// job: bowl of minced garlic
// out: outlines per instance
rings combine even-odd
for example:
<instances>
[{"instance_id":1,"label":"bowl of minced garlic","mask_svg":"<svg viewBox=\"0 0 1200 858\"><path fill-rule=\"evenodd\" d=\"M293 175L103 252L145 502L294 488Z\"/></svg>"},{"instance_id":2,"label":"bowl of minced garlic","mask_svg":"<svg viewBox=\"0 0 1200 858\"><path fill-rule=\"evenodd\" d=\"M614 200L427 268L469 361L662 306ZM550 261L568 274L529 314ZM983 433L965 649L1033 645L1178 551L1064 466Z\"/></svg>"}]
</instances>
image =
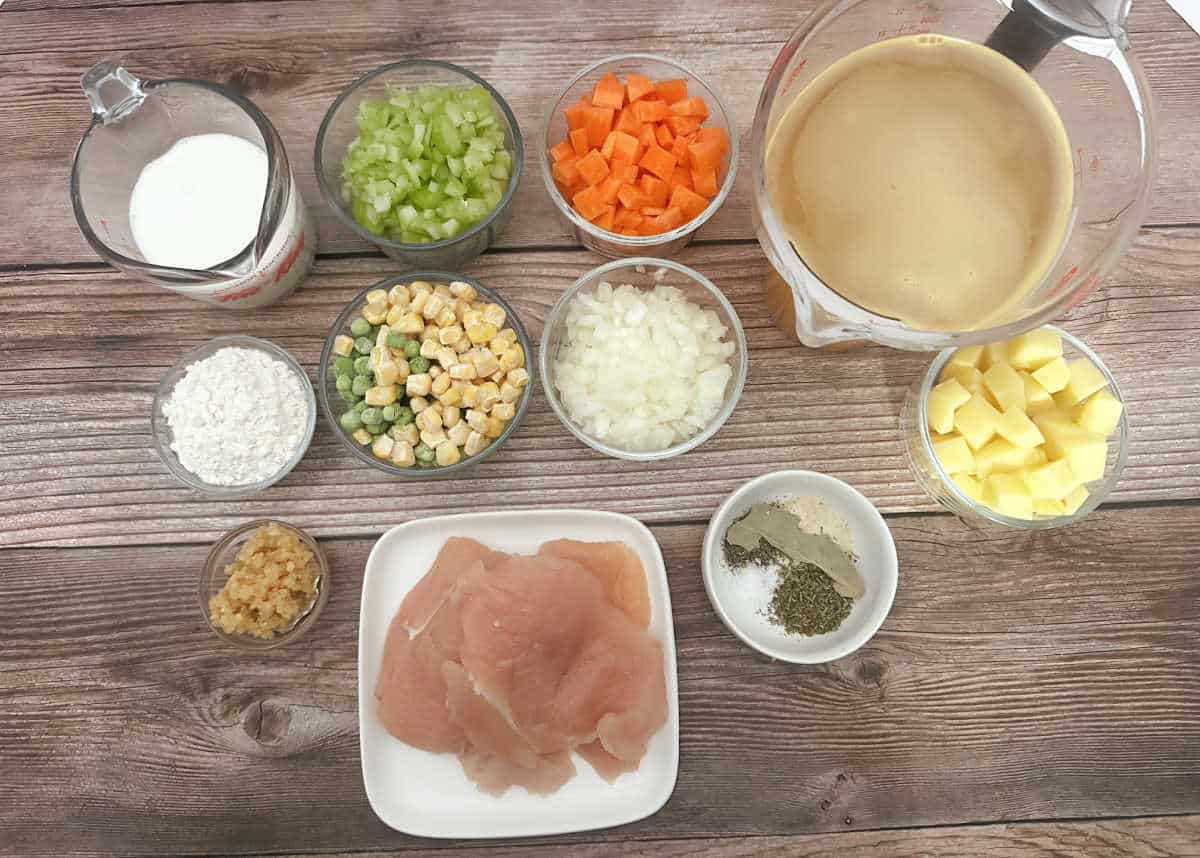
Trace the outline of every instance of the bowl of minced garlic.
<instances>
[{"instance_id":1,"label":"bowl of minced garlic","mask_svg":"<svg viewBox=\"0 0 1200 858\"><path fill-rule=\"evenodd\" d=\"M328 598L329 578L327 563L317 543L304 532L281 521L264 519L248 522L226 533L210 551L201 574L199 597L202 610L211 628L219 637L242 648L256 650L273 648L296 640L315 622Z\"/></svg>"}]
</instances>

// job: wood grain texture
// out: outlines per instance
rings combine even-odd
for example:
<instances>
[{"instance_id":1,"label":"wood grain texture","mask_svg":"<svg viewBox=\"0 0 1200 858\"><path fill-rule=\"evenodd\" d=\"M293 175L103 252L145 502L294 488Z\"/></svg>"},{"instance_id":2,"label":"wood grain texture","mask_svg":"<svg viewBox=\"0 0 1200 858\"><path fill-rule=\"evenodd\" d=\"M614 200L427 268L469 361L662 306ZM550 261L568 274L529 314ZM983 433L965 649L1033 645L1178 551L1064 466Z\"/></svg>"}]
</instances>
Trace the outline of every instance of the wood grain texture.
<instances>
[{"instance_id":1,"label":"wood grain texture","mask_svg":"<svg viewBox=\"0 0 1200 858\"><path fill-rule=\"evenodd\" d=\"M150 4L140 1L129 6L104 2L97 8L9 3L0 12L6 49L0 57L0 146L7 154L0 168L0 215L10 227L0 250L0 266L39 265L96 259L76 228L67 193L71 154L88 121L87 104L78 87L79 76L100 58L118 61L145 78L196 77L228 84L256 101L280 131L310 210L318 218L323 252L364 251L371 247L338 223L320 197L313 176L312 149L319 122L339 91L361 73L405 57L435 57L466 65L496 85L510 102L528 143L524 177L514 204L517 213L499 242L506 247L561 247L575 244L561 225L541 179L535 156L543 114L570 76L589 61L625 51L665 52L711 81L735 115L746 145L761 85L778 50L814 3L784 4L762 1L660 8L626 0L599 5L577 2L556 5L553 15L538 11L535 3L493 4L482 26L476 4L347 0ZM1200 40L1162 0L1139 0L1130 19L1132 38L1154 91L1160 142L1157 178L1148 224L1200 223L1200 175L1193 155L1200 146L1200 110L1194 96L1200 85ZM699 233L707 239L751 238L750 171L745 144L735 188L719 213Z\"/></svg>"},{"instance_id":2,"label":"wood grain texture","mask_svg":"<svg viewBox=\"0 0 1200 858\"><path fill-rule=\"evenodd\" d=\"M328 326L348 299L389 270L383 259L322 261L303 289L279 305L249 314L230 314L99 269L0 275L0 324L7 333L0 345L0 544L118 544L206 540L239 520L265 514L282 515L323 535L373 533L413 516L504 507L583 506L621 511L653 521L705 521L722 498L746 479L780 467L808 467L847 479L887 512L933 509L907 471L896 418L906 389L923 371L929 356L875 348L828 354L794 345L772 326L760 301L765 262L756 244L689 248L680 259L709 275L732 300L747 330L751 350L748 383L733 417L713 439L693 452L664 463L638 464L605 458L569 436L538 392L524 423L503 449L459 480L400 482L361 465L344 450L321 416L313 444L295 473L251 500L217 502L177 485L153 452L148 423L154 388L166 369L186 351L218 334L243 333L267 337L292 352L314 374ZM1109 285L1075 311L1065 326L1087 339L1125 384L1132 427L1129 462L1114 501L1178 499L1200 497L1200 353L1193 346L1200 310L1193 274L1200 259L1200 229L1147 232ZM499 289L513 302L536 342L545 314L564 288L597 262L586 252L489 253L466 270ZM371 495L374 516L363 516L361 498Z\"/></svg>"},{"instance_id":3,"label":"wood grain texture","mask_svg":"<svg viewBox=\"0 0 1200 858\"><path fill-rule=\"evenodd\" d=\"M744 858L785 855L794 858L916 858L1182 858L1200 855L1200 816L1177 816L1090 821L961 826L911 830L883 830L816 835L741 837L640 842L574 844L562 846L473 847L439 850L441 858L509 858L534 854L546 858L597 858L616 855L634 858L687 856L691 858ZM341 853L309 856L313 858L367 858L381 853Z\"/></svg>"},{"instance_id":4,"label":"wood grain texture","mask_svg":"<svg viewBox=\"0 0 1200 858\"><path fill-rule=\"evenodd\" d=\"M576 835L562 843L769 835L985 822L1190 813L1200 804L1200 581L1195 575L1197 507L1189 504L1099 512L1059 535L969 531L948 515L892 518L902 579L894 608L877 637L856 654L830 665L800 668L758 657L722 627L707 603L698 572L702 525L655 526L668 566L677 632L682 736L680 778L672 800L656 817L615 831ZM363 794L358 763L355 647L361 574L370 540L325 540L332 567L331 600L313 632L296 645L262 656L239 655L205 629L195 602L196 577L207 546L60 550L16 549L0 552L0 771L21 773L0 779L0 853L34 855L406 850L441 845L392 833L374 817Z\"/></svg>"}]
</instances>

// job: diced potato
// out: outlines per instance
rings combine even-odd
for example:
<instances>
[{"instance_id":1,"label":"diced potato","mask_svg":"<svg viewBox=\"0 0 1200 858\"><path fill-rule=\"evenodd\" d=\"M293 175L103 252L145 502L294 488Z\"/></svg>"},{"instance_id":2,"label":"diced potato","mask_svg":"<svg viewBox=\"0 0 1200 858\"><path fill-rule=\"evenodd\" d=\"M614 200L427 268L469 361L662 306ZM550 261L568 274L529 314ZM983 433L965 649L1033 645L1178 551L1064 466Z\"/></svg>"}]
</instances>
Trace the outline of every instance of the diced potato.
<instances>
[{"instance_id":1,"label":"diced potato","mask_svg":"<svg viewBox=\"0 0 1200 858\"><path fill-rule=\"evenodd\" d=\"M1036 370L1063 354L1062 338L1056 333L1048 329L1042 328L1021 335L1008 342L1008 359L1016 369Z\"/></svg>"},{"instance_id":2,"label":"diced potato","mask_svg":"<svg viewBox=\"0 0 1200 858\"><path fill-rule=\"evenodd\" d=\"M971 394L979 393L984 389L982 372L974 367L955 367L947 366L941 374L940 381L956 380Z\"/></svg>"},{"instance_id":3,"label":"diced potato","mask_svg":"<svg viewBox=\"0 0 1200 858\"><path fill-rule=\"evenodd\" d=\"M1072 515L1080 508L1089 495L1085 487L1079 486L1063 499L1063 515Z\"/></svg>"},{"instance_id":4,"label":"diced potato","mask_svg":"<svg viewBox=\"0 0 1200 858\"><path fill-rule=\"evenodd\" d=\"M1019 447L1002 438L995 438L975 452L975 477L983 479L996 472L1013 472L1033 463L1036 459L1037 451L1031 449Z\"/></svg>"},{"instance_id":5,"label":"diced potato","mask_svg":"<svg viewBox=\"0 0 1200 858\"><path fill-rule=\"evenodd\" d=\"M978 345L959 348L952 354L946 365L946 369L955 368L977 368L980 362L983 351L983 346Z\"/></svg>"},{"instance_id":6,"label":"diced potato","mask_svg":"<svg viewBox=\"0 0 1200 858\"><path fill-rule=\"evenodd\" d=\"M941 434L949 433L954 427L954 411L971 399L971 394L956 380L952 379L939 384L930 391L927 402L927 413L929 426L932 430Z\"/></svg>"},{"instance_id":7,"label":"diced potato","mask_svg":"<svg viewBox=\"0 0 1200 858\"><path fill-rule=\"evenodd\" d=\"M1023 411L1025 407L1024 383L1013 367L1005 362L1000 362L991 366L984 374L984 384L986 389L991 392L996 404L1001 411L1012 410L1018 410Z\"/></svg>"},{"instance_id":8,"label":"diced potato","mask_svg":"<svg viewBox=\"0 0 1200 858\"><path fill-rule=\"evenodd\" d=\"M1023 371L1020 374L1024 383L1026 404L1025 412L1029 417L1056 407L1052 396L1040 383L1036 381L1030 373Z\"/></svg>"},{"instance_id":9,"label":"diced potato","mask_svg":"<svg viewBox=\"0 0 1200 858\"><path fill-rule=\"evenodd\" d=\"M983 347L980 360L977 366L984 372L997 363L1007 362L1007 342L990 343Z\"/></svg>"},{"instance_id":10,"label":"diced potato","mask_svg":"<svg viewBox=\"0 0 1200 858\"><path fill-rule=\"evenodd\" d=\"M1035 424L1031 421L1024 411L1013 409L1009 409L1004 411L996 425L996 433L1019 448L1036 448L1044 442L1042 434Z\"/></svg>"},{"instance_id":11,"label":"diced potato","mask_svg":"<svg viewBox=\"0 0 1200 858\"><path fill-rule=\"evenodd\" d=\"M1062 500L1039 498L1034 498L1033 505L1033 510L1035 515L1050 517L1057 517L1063 515L1065 511L1065 506Z\"/></svg>"},{"instance_id":12,"label":"diced potato","mask_svg":"<svg viewBox=\"0 0 1200 858\"><path fill-rule=\"evenodd\" d=\"M963 473L959 473L950 475L952 480L966 496L978 502L982 501L982 486L980 482L970 475Z\"/></svg>"},{"instance_id":13,"label":"diced potato","mask_svg":"<svg viewBox=\"0 0 1200 858\"><path fill-rule=\"evenodd\" d=\"M1072 406L1081 402L1091 395L1107 386L1107 382L1102 372L1087 358L1079 358L1068 362L1070 377L1066 387L1062 390L1066 397L1066 405Z\"/></svg>"},{"instance_id":14,"label":"diced potato","mask_svg":"<svg viewBox=\"0 0 1200 858\"><path fill-rule=\"evenodd\" d=\"M1065 497L1079 485L1079 481L1065 460L1059 459L1038 467L1026 470L1022 475L1034 499L1047 499L1060 500Z\"/></svg>"},{"instance_id":15,"label":"diced potato","mask_svg":"<svg viewBox=\"0 0 1200 858\"><path fill-rule=\"evenodd\" d=\"M1033 499L1023 481L1019 476L1009 473L998 473L990 476L982 483L983 502L999 513L1015 518L1028 519L1033 518Z\"/></svg>"},{"instance_id":16,"label":"diced potato","mask_svg":"<svg viewBox=\"0 0 1200 858\"><path fill-rule=\"evenodd\" d=\"M1070 372L1065 359L1058 357L1032 372L1032 377L1050 394L1056 393L1066 387L1069 380Z\"/></svg>"},{"instance_id":17,"label":"diced potato","mask_svg":"<svg viewBox=\"0 0 1200 858\"><path fill-rule=\"evenodd\" d=\"M963 473L973 473L975 469L974 457L968 443L960 436L954 435L947 438L933 442L932 447L934 454L948 474Z\"/></svg>"},{"instance_id":18,"label":"diced potato","mask_svg":"<svg viewBox=\"0 0 1200 858\"><path fill-rule=\"evenodd\" d=\"M1107 437L1113 433L1119 423L1123 407L1122 403L1107 390L1099 390L1072 412L1075 422L1082 427L1096 434Z\"/></svg>"},{"instance_id":19,"label":"diced potato","mask_svg":"<svg viewBox=\"0 0 1200 858\"><path fill-rule=\"evenodd\" d=\"M1069 415L1058 410L1036 416L1035 421L1046 440L1045 449L1051 459L1065 459L1079 482L1087 483L1103 478L1107 457L1107 443L1103 436L1090 432L1072 421Z\"/></svg>"},{"instance_id":20,"label":"diced potato","mask_svg":"<svg viewBox=\"0 0 1200 858\"><path fill-rule=\"evenodd\" d=\"M953 426L965 439L972 449L977 451L985 445L995 434L997 422L1001 415L981 394L975 394L964 404L954 412Z\"/></svg>"}]
</instances>

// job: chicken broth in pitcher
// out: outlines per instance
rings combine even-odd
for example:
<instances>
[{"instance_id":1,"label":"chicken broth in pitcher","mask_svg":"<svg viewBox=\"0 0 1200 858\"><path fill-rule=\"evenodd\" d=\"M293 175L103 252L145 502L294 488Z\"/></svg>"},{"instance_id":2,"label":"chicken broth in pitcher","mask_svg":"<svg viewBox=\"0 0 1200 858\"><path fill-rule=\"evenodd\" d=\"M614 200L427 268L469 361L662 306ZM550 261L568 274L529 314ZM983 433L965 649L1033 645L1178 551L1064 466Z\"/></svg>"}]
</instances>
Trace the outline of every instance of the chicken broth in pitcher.
<instances>
[{"instance_id":1,"label":"chicken broth in pitcher","mask_svg":"<svg viewBox=\"0 0 1200 858\"><path fill-rule=\"evenodd\" d=\"M767 189L773 211L805 264L835 292L876 314L895 318L913 328L935 331L972 330L1003 317L1042 281L1057 257L1071 221L1074 162L1065 128L1050 99L1029 74L1003 55L978 43L927 33L891 39L862 48L837 61L803 88L772 125L766 155Z\"/></svg>"}]
</instances>

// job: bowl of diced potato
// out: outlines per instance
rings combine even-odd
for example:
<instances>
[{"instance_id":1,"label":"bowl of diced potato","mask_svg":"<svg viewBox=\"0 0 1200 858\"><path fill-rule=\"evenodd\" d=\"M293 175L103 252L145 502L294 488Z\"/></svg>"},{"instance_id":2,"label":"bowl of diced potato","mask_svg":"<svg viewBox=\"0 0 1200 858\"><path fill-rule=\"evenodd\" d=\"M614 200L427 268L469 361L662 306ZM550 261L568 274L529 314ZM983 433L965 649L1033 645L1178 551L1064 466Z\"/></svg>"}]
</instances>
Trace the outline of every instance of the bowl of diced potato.
<instances>
[{"instance_id":1,"label":"bowl of diced potato","mask_svg":"<svg viewBox=\"0 0 1200 858\"><path fill-rule=\"evenodd\" d=\"M917 480L931 497L963 518L1025 529L1048 529L1076 522L1097 507L1116 485L1126 460L1128 429L1123 400L1116 380L1100 358L1079 339L1054 326L1045 326L1007 341L942 351L906 397L901 419L909 463Z\"/></svg>"}]
</instances>

